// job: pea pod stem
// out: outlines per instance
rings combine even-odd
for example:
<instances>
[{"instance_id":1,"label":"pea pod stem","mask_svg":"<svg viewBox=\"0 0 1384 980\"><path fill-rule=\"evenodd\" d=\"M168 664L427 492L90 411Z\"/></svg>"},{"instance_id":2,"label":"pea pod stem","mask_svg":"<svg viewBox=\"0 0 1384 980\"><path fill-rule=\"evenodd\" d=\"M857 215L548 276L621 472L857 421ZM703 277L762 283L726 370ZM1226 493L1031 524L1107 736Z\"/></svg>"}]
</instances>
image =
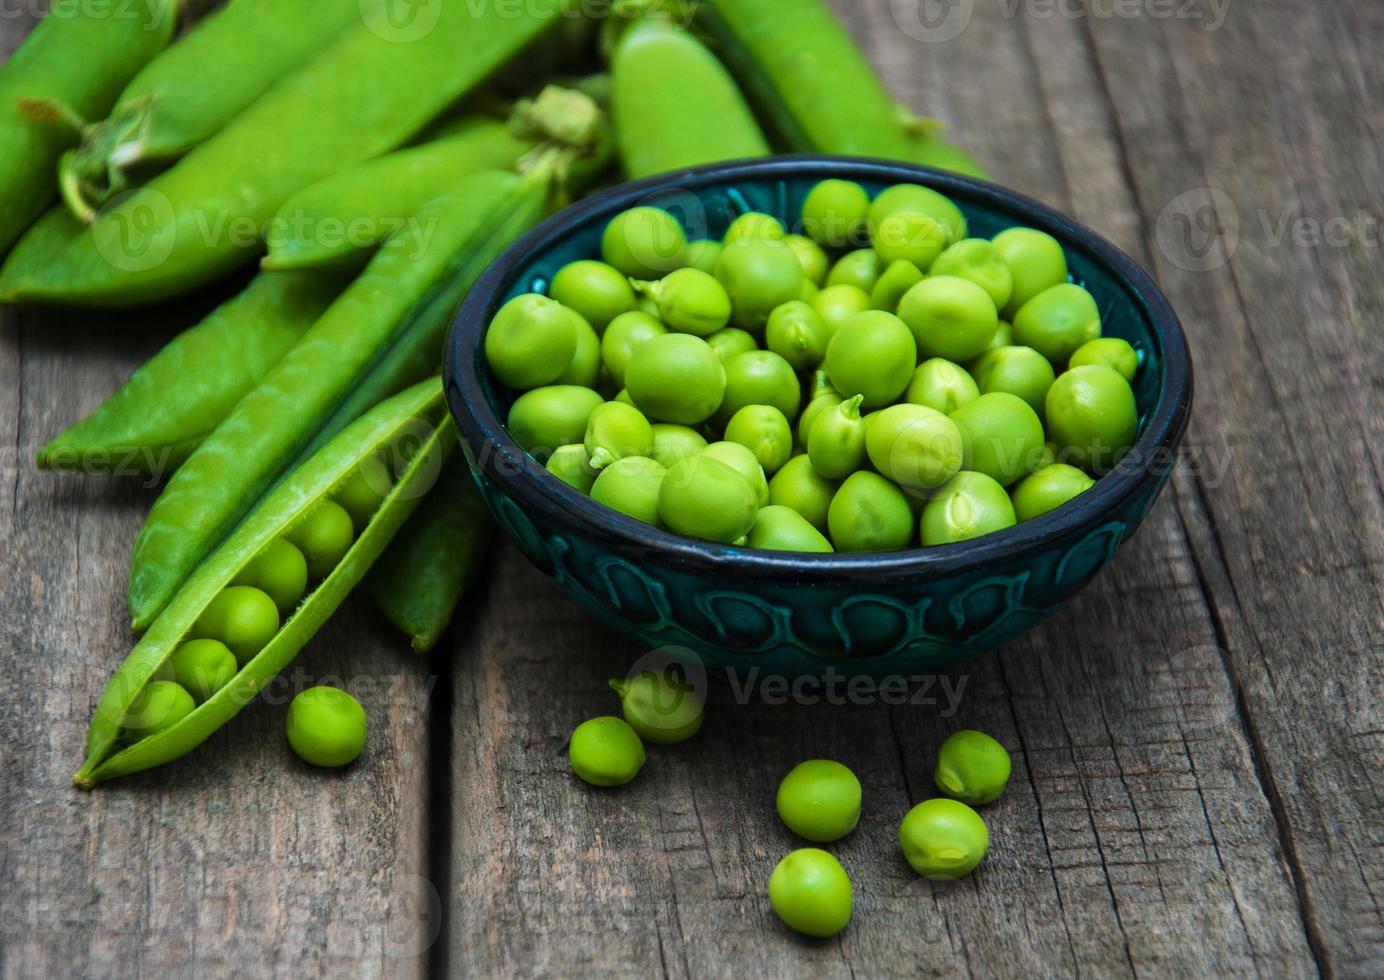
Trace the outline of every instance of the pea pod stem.
<instances>
[{"instance_id":1,"label":"pea pod stem","mask_svg":"<svg viewBox=\"0 0 1384 980\"><path fill-rule=\"evenodd\" d=\"M104 5L79 4L47 16L0 69L0 201L0 254L4 253L57 195L56 165L63 152L77 141L80 120L105 113L129 79L169 41L174 27L176 7L172 0L149 0L114 18ZM47 122L35 122L35 113L46 115Z\"/></svg>"},{"instance_id":2,"label":"pea pod stem","mask_svg":"<svg viewBox=\"0 0 1384 980\"><path fill-rule=\"evenodd\" d=\"M87 756L73 783L82 788L169 762L189 752L235 716L275 676L282 671L358 583L411 514L455 445L454 429L446 419L441 381L431 380L407 390L358 420L280 484L197 570L113 675L95 712L87 737ZM232 680L177 723L125 746L121 744L122 726L135 699L190 634L204 610L268 544L282 537L367 459L392 446L417 439L421 426L426 436L397 481L339 563L299 604L268 643L239 669Z\"/></svg>"},{"instance_id":3,"label":"pea pod stem","mask_svg":"<svg viewBox=\"0 0 1384 980\"><path fill-rule=\"evenodd\" d=\"M334 272L262 272L241 292L218 307L201 322L181 333L145 364L95 410L49 442L37 454L39 469L160 477L176 469L317 320L346 285L343 275Z\"/></svg>"}]
</instances>

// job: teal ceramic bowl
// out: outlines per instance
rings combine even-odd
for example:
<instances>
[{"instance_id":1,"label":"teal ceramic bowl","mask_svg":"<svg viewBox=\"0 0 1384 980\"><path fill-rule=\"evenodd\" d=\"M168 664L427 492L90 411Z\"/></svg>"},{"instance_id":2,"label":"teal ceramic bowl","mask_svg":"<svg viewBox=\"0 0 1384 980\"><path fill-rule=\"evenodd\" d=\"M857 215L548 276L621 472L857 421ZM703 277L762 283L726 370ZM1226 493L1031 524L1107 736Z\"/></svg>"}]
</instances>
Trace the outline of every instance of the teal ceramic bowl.
<instances>
[{"instance_id":1,"label":"teal ceramic bowl","mask_svg":"<svg viewBox=\"0 0 1384 980\"><path fill-rule=\"evenodd\" d=\"M468 294L448 341L446 376L449 403L481 490L497 519L530 560L594 615L652 648L686 647L710 667L745 677L859 675L878 677L926 673L1005 643L1049 616L1100 571L1143 520L1171 472L1192 404L1192 371L1186 341L1173 310L1153 282L1131 259L1088 228L1040 203L995 185L925 168L863 159L794 156L705 167L617 187L570 207L526 236L500 258ZM663 532L605 508L554 479L510 438L502 424L514 395L495 382L483 360L483 335L496 309L518 293L545 292L556 270L573 259L598 256L601 233L610 218L633 205L662 205L680 217L692 238L719 237L736 215L751 210L769 212L793 226L810 187L829 176L859 181L873 194L894 183L913 182L936 188L964 210L973 236L988 237L1016 224L1042 229L1064 243L1073 280L1090 289L1102 310L1105 335L1126 338L1141 354L1134 388L1140 412L1139 439L1126 460L1083 495L1041 518L970 542L891 553L814 555L755 550L712 544Z\"/></svg>"}]
</instances>

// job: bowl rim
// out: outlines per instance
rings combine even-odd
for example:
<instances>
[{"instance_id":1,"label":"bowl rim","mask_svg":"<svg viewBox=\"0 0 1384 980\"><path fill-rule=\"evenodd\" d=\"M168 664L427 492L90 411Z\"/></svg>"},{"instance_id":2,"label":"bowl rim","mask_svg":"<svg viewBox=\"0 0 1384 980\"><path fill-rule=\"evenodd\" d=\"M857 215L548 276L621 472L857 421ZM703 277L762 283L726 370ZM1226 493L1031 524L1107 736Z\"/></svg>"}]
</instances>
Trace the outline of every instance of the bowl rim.
<instances>
[{"instance_id":1,"label":"bowl rim","mask_svg":"<svg viewBox=\"0 0 1384 980\"><path fill-rule=\"evenodd\" d=\"M1192 408L1193 370L1186 338L1177 315L1160 289L1134 260L1091 228L1036 200L997 184L933 168L872 158L796 154L704 165L621 184L586 198L553 215L510 246L475 283L457 313L447 340L444 374L450 410L475 465L507 495L559 526L576 527L599 544L692 573L748 575L770 583L800 585L807 574L817 583L877 583L883 576L925 579L971 571L1037 551L1070 534L1095 525L1166 465L1169 474L1176 460L1160 462L1181 441ZM972 540L886 552L801 553L730 546L681 536L613 511L564 484L518 446L490 406L481 386L478 351L491 315L517 269L531 257L574 233L575 228L656 198L661 192L692 191L729 181L800 177L806 172L818 177L922 184L958 199L983 204L1013 215L1015 222L1049 232L1067 247L1078 246L1122 280L1145 315L1162 350L1163 384L1143 433L1123 463L1078 497L1043 516Z\"/></svg>"}]
</instances>

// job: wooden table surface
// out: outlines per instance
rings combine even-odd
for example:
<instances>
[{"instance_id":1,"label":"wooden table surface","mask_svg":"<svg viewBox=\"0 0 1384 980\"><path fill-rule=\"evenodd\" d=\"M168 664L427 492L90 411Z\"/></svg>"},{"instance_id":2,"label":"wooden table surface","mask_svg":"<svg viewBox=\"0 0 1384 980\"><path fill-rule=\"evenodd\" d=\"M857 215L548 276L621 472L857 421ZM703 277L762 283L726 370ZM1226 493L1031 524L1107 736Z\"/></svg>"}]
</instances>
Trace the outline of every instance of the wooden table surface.
<instances>
[{"instance_id":1,"label":"wooden table surface","mask_svg":"<svg viewBox=\"0 0 1384 980\"><path fill-rule=\"evenodd\" d=\"M1384 398L1384 194L1384 5L1372 0L962 0L914 2L836 1L897 97L938 118L1002 181L1069 212L1108 236L1154 273L1183 317L1195 356L1198 395L1183 462L1145 525L1100 578L1043 628L944 677L957 706L771 705L714 687L705 731L691 744L653 751L643 776L622 792L593 792L569 774L563 744L576 722L614 707L604 684L642 652L588 617L506 544L432 658L416 657L360 596L339 612L279 686L185 761L84 795L69 786L94 702L130 643L124 603L128 550L155 490L137 483L36 473L33 450L98 402L212 298L145 313L0 311L0 737L0 973L6 976L259 973L658 975L1376 975L1384 971ZM835 848L856 886L855 919L838 939L806 943L778 923L765 896L770 869L796 842L773 814L776 780L799 759L837 757L860 774L867 801L860 829ZM993 848L978 873L948 886L913 876L895 848L897 820L928 794L935 746L959 726L991 731L1013 751L1015 773L1004 799L987 811ZM339 775L310 771L292 756L281 733L287 697L306 684L336 680L366 701L373 736L363 761ZM8 4L0 21L0 52L10 52L33 24L24 4Z\"/></svg>"}]
</instances>

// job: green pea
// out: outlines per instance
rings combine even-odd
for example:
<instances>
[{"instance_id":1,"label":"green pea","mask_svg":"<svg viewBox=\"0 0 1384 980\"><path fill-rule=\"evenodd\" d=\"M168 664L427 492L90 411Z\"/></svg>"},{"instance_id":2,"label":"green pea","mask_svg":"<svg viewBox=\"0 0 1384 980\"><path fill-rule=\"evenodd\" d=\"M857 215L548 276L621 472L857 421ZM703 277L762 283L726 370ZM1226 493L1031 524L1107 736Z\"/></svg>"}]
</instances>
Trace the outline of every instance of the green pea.
<instances>
[{"instance_id":1,"label":"green pea","mask_svg":"<svg viewBox=\"0 0 1384 980\"><path fill-rule=\"evenodd\" d=\"M766 348L784 358L796 371L814 370L823 361L831 333L820 315L810 304L802 301L791 301L778 307L771 313L766 326L765 336Z\"/></svg>"},{"instance_id":2,"label":"green pea","mask_svg":"<svg viewBox=\"0 0 1384 980\"><path fill-rule=\"evenodd\" d=\"M844 324L854 316L872 308L870 294L856 286L844 284L824 287L809 302L821 317L831 335L837 333Z\"/></svg>"},{"instance_id":3,"label":"green pea","mask_svg":"<svg viewBox=\"0 0 1384 980\"><path fill-rule=\"evenodd\" d=\"M769 505L787 507L796 512L818 531L825 533L828 529L828 510L838 485L815 472L806 453L792 457L777 473L769 483Z\"/></svg>"},{"instance_id":4,"label":"green pea","mask_svg":"<svg viewBox=\"0 0 1384 980\"><path fill-rule=\"evenodd\" d=\"M914 533L913 511L902 489L884 477L869 471L857 471L847 478L833 496L828 512L828 526L832 543L839 552L889 551L903 549L911 543Z\"/></svg>"},{"instance_id":5,"label":"green pea","mask_svg":"<svg viewBox=\"0 0 1384 980\"><path fill-rule=\"evenodd\" d=\"M625 720L612 716L602 716L585 721L572 732L569 745L569 760L574 773L584 781L594 786L609 787L627 784L637 776L645 761L645 750L637 733Z\"/></svg>"},{"instance_id":6,"label":"green pea","mask_svg":"<svg viewBox=\"0 0 1384 980\"><path fill-rule=\"evenodd\" d=\"M929 358L915 369L904 399L909 403L923 406L948 414L978 397L980 393L976 380L962 366L943 358Z\"/></svg>"},{"instance_id":7,"label":"green pea","mask_svg":"<svg viewBox=\"0 0 1384 980\"><path fill-rule=\"evenodd\" d=\"M934 546L972 539L1013 526L1017 523L1012 502L1001 484L982 472L962 471L937 490L924 506L920 523L921 542L925 546Z\"/></svg>"},{"instance_id":8,"label":"green pea","mask_svg":"<svg viewBox=\"0 0 1384 980\"><path fill-rule=\"evenodd\" d=\"M976 730L961 730L950 735L941 746L934 774L934 782L945 795L973 807L991 803L1003 793L1011 774L1011 759L1004 747L990 735Z\"/></svg>"},{"instance_id":9,"label":"green pea","mask_svg":"<svg viewBox=\"0 0 1384 980\"><path fill-rule=\"evenodd\" d=\"M602 349L600 336L585 319L573 311L573 317L576 322L577 340L575 352L567 368L555 380L555 384L572 385L593 388L598 382L602 365Z\"/></svg>"},{"instance_id":10,"label":"green pea","mask_svg":"<svg viewBox=\"0 0 1384 980\"><path fill-rule=\"evenodd\" d=\"M929 215L914 211L899 211L886 216L872 228L871 237L874 252L882 263L888 264L900 260L908 261L919 269L930 268L948 244L949 234L947 227Z\"/></svg>"},{"instance_id":11,"label":"green pea","mask_svg":"<svg viewBox=\"0 0 1384 980\"><path fill-rule=\"evenodd\" d=\"M1085 343L1100 336L1101 326L1099 311L1094 297L1082 287L1072 283L1063 283L1043 291L1021 307L1013 317L1015 344L1034 348L1059 369L1066 366L1073 353Z\"/></svg>"},{"instance_id":12,"label":"green pea","mask_svg":"<svg viewBox=\"0 0 1384 980\"><path fill-rule=\"evenodd\" d=\"M359 757L366 743L368 725L365 710L358 700L345 691L327 686L315 686L298 693L290 704L285 723L288 742L295 753L308 764L325 768L334 768L347 765Z\"/></svg>"},{"instance_id":13,"label":"green pea","mask_svg":"<svg viewBox=\"0 0 1384 980\"><path fill-rule=\"evenodd\" d=\"M865 232L870 203L868 194L859 183L839 179L828 179L818 183L809 192L802 207L802 223L808 234L822 245L833 248L845 247L860 239Z\"/></svg>"},{"instance_id":14,"label":"green pea","mask_svg":"<svg viewBox=\"0 0 1384 980\"><path fill-rule=\"evenodd\" d=\"M306 592L309 570L306 558L295 545L279 537L273 540L237 574L232 584L250 586L261 590L270 597L281 614L286 617L294 610Z\"/></svg>"},{"instance_id":15,"label":"green pea","mask_svg":"<svg viewBox=\"0 0 1384 980\"><path fill-rule=\"evenodd\" d=\"M1060 457L1097 472L1105 472L1117 462L1134 442L1137 430L1138 412L1134 396L1128 382L1113 369L1100 365L1088 365L1073 368L1058 376L1048 392L1045 404L1049 435L1060 448Z\"/></svg>"},{"instance_id":16,"label":"green pea","mask_svg":"<svg viewBox=\"0 0 1384 980\"><path fill-rule=\"evenodd\" d=\"M849 922L852 911L853 896L850 881L837 859L825 851L815 848L803 848L790 853L778 863L771 875L769 885L770 903L783 922L797 932L811 937L826 938L841 932Z\"/></svg>"},{"instance_id":17,"label":"green pea","mask_svg":"<svg viewBox=\"0 0 1384 980\"><path fill-rule=\"evenodd\" d=\"M957 424L947 415L921 405L899 404L881 410L868 420L866 439L867 454L875 468L888 479L911 490L928 490L942 485L960 471L965 453L964 436Z\"/></svg>"},{"instance_id":18,"label":"green pea","mask_svg":"<svg viewBox=\"0 0 1384 980\"><path fill-rule=\"evenodd\" d=\"M779 355L767 350L756 350L738 355L725 365L726 383L724 397L715 417L723 425L740 409L748 405L769 405L778 409L785 417L792 418L797 416L801 398L801 386L791 364Z\"/></svg>"},{"instance_id":19,"label":"green pea","mask_svg":"<svg viewBox=\"0 0 1384 980\"><path fill-rule=\"evenodd\" d=\"M530 390L515 400L508 414L507 427L510 434L525 451L543 461L557 447L580 442L583 438L591 412L605 401L600 394L589 388L571 385L551 385Z\"/></svg>"},{"instance_id":20,"label":"green pea","mask_svg":"<svg viewBox=\"0 0 1384 980\"><path fill-rule=\"evenodd\" d=\"M723 363L728 363L731 359L739 354L758 349L758 344L754 336L747 331L734 327L727 327L710 335L706 339Z\"/></svg>"},{"instance_id":21,"label":"green pea","mask_svg":"<svg viewBox=\"0 0 1384 980\"><path fill-rule=\"evenodd\" d=\"M866 457L866 424L860 415L861 395L855 395L834 407L823 410L813 422L806 441L807 454L814 470L827 479L842 479L861 467Z\"/></svg>"},{"instance_id":22,"label":"green pea","mask_svg":"<svg viewBox=\"0 0 1384 980\"><path fill-rule=\"evenodd\" d=\"M1030 300L1045 290L1068 280L1068 265L1061 244L1053 237L1035 229L1016 227L1000 233L992 239L997 255L1010 269L1013 287L1011 296L1003 310L1007 319Z\"/></svg>"},{"instance_id":23,"label":"green pea","mask_svg":"<svg viewBox=\"0 0 1384 980\"><path fill-rule=\"evenodd\" d=\"M814 759L797 764L782 780L777 791L776 804L780 817L792 832L810 841L824 843L839 840L856 828L861 814L862 790L858 779L848 767L834 760Z\"/></svg>"},{"instance_id":24,"label":"green pea","mask_svg":"<svg viewBox=\"0 0 1384 980\"><path fill-rule=\"evenodd\" d=\"M392 488L393 478L386 463L377 455L368 455L359 462L333 492L332 498L349 512L355 525L364 527Z\"/></svg>"},{"instance_id":25,"label":"green pea","mask_svg":"<svg viewBox=\"0 0 1384 980\"><path fill-rule=\"evenodd\" d=\"M729 544L748 534L754 523L759 507L756 491L741 472L719 459L704 453L677 462L669 469L659 492L658 511L665 525L674 532L705 540Z\"/></svg>"},{"instance_id":26,"label":"green pea","mask_svg":"<svg viewBox=\"0 0 1384 980\"><path fill-rule=\"evenodd\" d=\"M984 821L973 809L960 801L944 798L936 798L921 802L910 810L901 823L899 830L899 842L907 861L916 873L933 880L952 880L968 874L981 862L988 850L989 836Z\"/></svg>"},{"instance_id":27,"label":"green pea","mask_svg":"<svg viewBox=\"0 0 1384 980\"><path fill-rule=\"evenodd\" d=\"M568 367L576 352L578 340L578 323L572 311L552 299L533 293L518 296L504 304L495 315L485 336L484 349L488 365L501 383L517 390L526 390L554 382Z\"/></svg>"},{"instance_id":28,"label":"green pea","mask_svg":"<svg viewBox=\"0 0 1384 980\"><path fill-rule=\"evenodd\" d=\"M967 368L974 375L978 360L991 350L1013 345L1013 334L1012 325L1004 320L999 320L996 331L985 351L967 363Z\"/></svg>"},{"instance_id":29,"label":"green pea","mask_svg":"<svg viewBox=\"0 0 1384 980\"><path fill-rule=\"evenodd\" d=\"M1046 395L1055 378L1051 363L1033 348L1020 346L1004 346L984 352L973 363L973 373L982 393L1006 392L1021 398L1041 417L1045 414Z\"/></svg>"},{"instance_id":30,"label":"green pea","mask_svg":"<svg viewBox=\"0 0 1384 980\"><path fill-rule=\"evenodd\" d=\"M670 467L674 462L697 454L707 446L707 440L699 432L687 426L668 423L655 423L652 428L654 436L652 457L666 467Z\"/></svg>"},{"instance_id":31,"label":"green pea","mask_svg":"<svg viewBox=\"0 0 1384 980\"><path fill-rule=\"evenodd\" d=\"M640 311L633 311L621 315L612 320L602 339L602 360L606 371L615 387L624 387L626 369L634 351L641 345L653 337L667 334L668 330L657 317Z\"/></svg>"},{"instance_id":32,"label":"green pea","mask_svg":"<svg viewBox=\"0 0 1384 980\"><path fill-rule=\"evenodd\" d=\"M750 547L769 550L810 553L832 553L834 550L830 542L822 532L796 511L786 506L773 504L760 508L754 525L749 534L748 543Z\"/></svg>"},{"instance_id":33,"label":"green pea","mask_svg":"<svg viewBox=\"0 0 1384 980\"><path fill-rule=\"evenodd\" d=\"M727 392L727 369L706 341L690 334L672 333L651 338L634 352L626 369L626 385L633 403L650 418L683 424L699 424L717 411Z\"/></svg>"},{"instance_id":34,"label":"green pea","mask_svg":"<svg viewBox=\"0 0 1384 980\"><path fill-rule=\"evenodd\" d=\"M188 692L198 704L207 700L232 680L238 671L236 658L229 648L219 641L211 639L195 639L184 643L176 649L170 659L174 678L180 686Z\"/></svg>"},{"instance_id":35,"label":"green pea","mask_svg":"<svg viewBox=\"0 0 1384 980\"><path fill-rule=\"evenodd\" d=\"M584 259L571 262L561 268L553 278L547 293L554 300L576 311L597 331L603 331L617 315L635 309L635 294L626 276L614 267L602 262Z\"/></svg>"},{"instance_id":36,"label":"green pea","mask_svg":"<svg viewBox=\"0 0 1384 980\"><path fill-rule=\"evenodd\" d=\"M623 715L626 721L643 740L659 744L675 744L688 740L700 730L704 716L704 704L692 685L664 671L643 671L633 678L609 680L610 687L620 696Z\"/></svg>"},{"instance_id":37,"label":"green pea","mask_svg":"<svg viewBox=\"0 0 1384 980\"><path fill-rule=\"evenodd\" d=\"M148 682L131 701L123 722L123 728L141 738L156 735L171 728L190 714L196 706L193 696L179 684L172 681L156 680Z\"/></svg>"},{"instance_id":38,"label":"green pea","mask_svg":"<svg viewBox=\"0 0 1384 980\"><path fill-rule=\"evenodd\" d=\"M634 407L637 407L629 393L627 388L621 388L611 400Z\"/></svg>"},{"instance_id":39,"label":"green pea","mask_svg":"<svg viewBox=\"0 0 1384 980\"><path fill-rule=\"evenodd\" d=\"M603 234L601 248L603 260L625 275L639 279L657 278L683 266L687 247L685 233L676 219L666 211L652 207L636 207L620 214L610 221Z\"/></svg>"},{"instance_id":40,"label":"green pea","mask_svg":"<svg viewBox=\"0 0 1384 980\"><path fill-rule=\"evenodd\" d=\"M688 243L685 260L687 266L710 274L714 273L715 265L723 247L721 242L709 239L700 239Z\"/></svg>"},{"instance_id":41,"label":"green pea","mask_svg":"<svg viewBox=\"0 0 1384 980\"><path fill-rule=\"evenodd\" d=\"M797 255L807 281L819 287L823 285L826 279L830 263L826 252L811 238L800 235L788 235L784 240Z\"/></svg>"},{"instance_id":42,"label":"green pea","mask_svg":"<svg viewBox=\"0 0 1384 980\"><path fill-rule=\"evenodd\" d=\"M892 186L880 193L870 205L868 219L871 229L877 228L887 216L900 212L917 212L929 216L946 230L948 242L959 241L967 237L967 225L966 218L957 205L944 195L932 189L918 185L905 184Z\"/></svg>"},{"instance_id":43,"label":"green pea","mask_svg":"<svg viewBox=\"0 0 1384 980\"><path fill-rule=\"evenodd\" d=\"M636 282L640 289L655 298L661 319L669 329L706 337L727 326L731 313L731 300L722 284L711 274L690 267L676 270L661 280Z\"/></svg>"},{"instance_id":44,"label":"green pea","mask_svg":"<svg viewBox=\"0 0 1384 980\"><path fill-rule=\"evenodd\" d=\"M662 527L658 504L660 489L668 470L655 460L642 456L627 456L613 461L598 473L589 492L592 499L621 513L656 527Z\"/></svg>"},{"instance_id":45,"label":"green pea","mask_svg":"<svg viewBox=\"0 0 1384 980\"><path fill-rule=\"evenodd\" d=\"M354 542L354 529L349 513L339 505L329 500L323 500L314 506L303 519L286 533L285 537L304 554L311 577L323 580L334 570Z\"/></svg>"},{"instance_id":46,"label":"green pea","mask_svg":"<svg viewBox=\"0 0 1384 980\"><path fill-rule=\"evenodd\" d=\"M1120 338L1103 337L1088 341L1076 350L1071 356L1068 363L1070 367L1090 365L1103 365L1111 368L1132 384L1139 365L1138 353L1128 342Z\"/></svg>"},{"instance_id":47,"label":"green pea","mask_svg":"<svg viewBox=\"0 0 1384 980\"><path fill-rule=\"evenodd\" d=\"M820 369L813 374L813 386L808 402L799 417L796 429L797 438L800 445L805 446L807 434L819 413L839 404L845 399L834 387L825 371Z\"/></svg>"},{"instance_id":48,"label":"green pea","mask_svg":"<svg viewBox=\"0 0 1384 980\"><path fill-rule=\"evenodd\" d=\"M618 402L608 402L594 408L589 417L583 443L592 467L598 471L618 459L631 456L647 456L653 447L653 430L646 417L635 407Z\"/></svg>"},{"instance_id":49,"label":"green pea","mask_svg":"<svg viewBox=\"0 0 1384 980\"><path fill-rule=\"evenodd\" d=\"M634 312L640 312L657 319L659 315L657 303L653 297L645 295L639 295L636 301Z\"/></svg>"},{"instance_id":50,"label":"green pea","mask_svg":"<svg viewBox=\"0 0 1384 980\"><path fill-rule=\"evenodd\" d=\"M893 403L906 390L917 361L917 349L912 332L900 318L887 312L871 310L854 315L832 336L823 365L834 387L843 393L862 395L862 407L874 408Z\"/></svg>"},{"instance_id":51,"label":"green pea","mask_svg":"<svg viewBox=\"0 0 1384 980\"><path fill-rule=\"evenodd\" d=\"M742 239L726 245L717 261L715 275L731 298L732 304L731 322L736 326L754 332L761 332L772 310L781 304L800 297L805 279L801 264L792 248L781 241L758 239Z\"/></svg>"},{"instance_id":52,"label":"green pea","mask_svg":"<svg viewBox=\"0 0 1384 980\"><path fill-rule=\"evenodd\" d=\"M890 263L881 274L870 294L871 308L895 313L902 298L910 289L924 278L924 274L912 263L901 258Z\"/></svg>"},{"instance_id":53,"label":"green pea","mask_svg":"<svg viewBox=\"0 0 1384 980\"><path fill-rule=\"evenodd\" d=\"M739 240L756 239L782 241L786 238L786 232L781 222L772 216L764 213L751 211L743 214L734 219L728 228L723 240L726 245Z\"/></svg>"},{"instance_id":54,"label":"green pea","mask_svg":"<svg viewBox=\"0 0 1384 980\"><path fill-rule=\"evenodd\" d=\"M1054 510L1094 486L1095 481L1083 471L1066 464L1054 463L1037 469L1017 484L1010 493L1017 520L1021 522L1033 519Z\"/></svg>"},{"instance_id":55,"label":"green pea","mask_svg":"<svg viewBox=\"0 0 1384 980\"><path fill-rule=\"evenodd\" d=\"M248 586L230 586L223 590L210 602L197 621L195 631L198 637L218 640L230 649L242 667L250 660L277 634L280 624L279 612L272 599L264 591Z\"/></svg>"},{"instance_id":56,"label":"green pea","mask_svg":"<svg viewBox=\"0 0 1384 980\"><path fill-rule=\"evenodd\" d=\"M899 316L907 324L915 339L920 354L925 357L943 357L956 362L966 361L986 349L998 328L998 316L988 293L968 280L952 276L934 276L923 280L909 290L899 303Z\"/></svg>"},{"instance_id":57,"label":"green pea","mask_svg":"<svg viewBox=\"0 0 1384 980\"><path fill-rule=\"evenodd\" d=\"M559 447L550 456L546 465L547 471L564 483L583 494L589 494L598 472L590 466L589 459L583 444L577 443Z\"/></svg>"},{"instance_id":58,"label":"green pea","mask_svg":"<svg viewBox=\"0 0 1384 980\"><path fill-rule=\"evenodd\" d=\"M811 304L812 300L820 291L821 287L810 279L805 275L803 281L801 290L798 299L803 302Z\"/></svg>"},{"instance_id":59,"label":"green pea","mask_svg":"<svg viewBox=\"0 0 1384 980\"><path fill-rule=\"evenodd\" d=\"M768 483L762 466L752 450L738 443L727 441L710 443L699 455L711 458L726 464L739 473L750 486L755 494L756 505L762 507L768 503Z\"/></svg>"},{"instance_id":60,"label":"green pea","mask_svg":"<svg viewBox=\"0 0 1384 980\"><path fill-rule=\"evenodd\" d=\"M1028 474L1041 456L1045 440L1043 425L1036 412L1021 398L1005 392L993 392L982 395L951 413L949 418L960 427L966 440L967 469L983 473L1006 487Z\"/></svg>"},{"instance_id":61,"label":"green pea","mask_svg":"<svg viewBox=\"0 0 1384 980\"><path fill-rule=\"evenodd\" d=\"M874 250L867 248L850 251L838 260L832 267L826 279L826 286L852 285L868 295L876 284L883 268L880 258Z\"/></svg>"},{"instance_id":62,"label":"green pea","mask_svg":"<svg viewBox=\"0 0 1384 980\"><path fill-rule=\"evenodd\" d=\"M944 275L960 277L971 281L983 288L990 296L997 310L1005 309L1013 293L1013 277L1009 267L1000 256L994 244L989 240L972 238L959 241L945 249L936 259L929 270L931 275Z\"/></svg>"},{"instance_id":63,"label":"green pea","mask_svg":"<svg viewBox=\"0 0 1384 980\"><path fill-rule=\"evenodd\" d=\"M753 452L767 475L772 476L792 456L793 434L787 419L779 409L768 405L750 405L740 408L726 425L725 436L727 441L744 445Z\"/></svg>"}]
</instances>

